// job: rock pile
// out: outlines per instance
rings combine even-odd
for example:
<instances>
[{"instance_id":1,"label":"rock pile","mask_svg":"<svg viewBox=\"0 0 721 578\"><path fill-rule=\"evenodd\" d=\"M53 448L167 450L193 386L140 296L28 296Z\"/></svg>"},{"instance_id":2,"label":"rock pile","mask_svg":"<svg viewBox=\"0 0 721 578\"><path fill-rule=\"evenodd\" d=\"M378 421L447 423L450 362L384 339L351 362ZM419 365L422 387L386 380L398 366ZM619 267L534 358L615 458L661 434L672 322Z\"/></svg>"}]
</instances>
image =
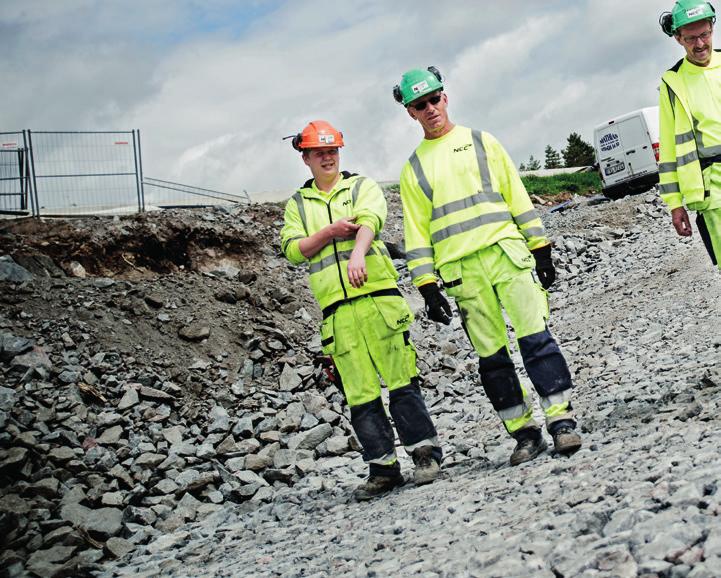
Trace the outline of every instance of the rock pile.
<instances>
[{"instance_id":1,"label":"rock pile","mask_svg":"<svg viewBox=\"0 0 721 578\"><path fill-rule=\"evenodd\" d=\"M483 576L712 577L721 562L721 495L716 487L721 471L717 448L716 417L721 409L721 375L718 362L721 285L697 238L677 240L667 215L652 194L591 207L581 203L574 209L544 216L557 247L559 282L552 292L552 328L567 355L576 383L575 404L584 437L584 448L569 460L548 453L515 469L507 465L511 444L477 382L476 363L457 320L449 327L431 326L421 318L412 329L426 378L425 392L446 454L443 477L427 487L409 485L380 500L359 505L347 498L363 467L356 459L323 473L324 489L301 480L266 504L224 510L156 539L105 571L108 576L198 575L321 576ZM410 464L399 449L404 469Z\"/></svg>"},{"instance_id":2,"label":"rock pile","mask_svg":"<svg viewBox=\"0 0 721 578\"><path fill-rule=\"evenodd\" d=\"M576 382L575 404L584 436L584 448L569 460L548 454L516 469L506 465L512 446L477 381L477 360L456 317L449 327L430 324L421 313L412 328L427 401L445 450L443 478L428 487L408 487L362 507L347 498L365 472L337 387L329 380L319 355L318 318L302 272L288 267L279 254L276 237L283 213L273 205L244 211L150 216L107 224L48 225L48 229L27 231L27 224L0 233L11 251L0 262L2 311L0 315L0 524L5 542L0 562L10 576L80 575L103 568L107 575L145 576L284 575L692 576L712 576L721 558L719 475L714 420L721 407L721 375L718 370L721 285L696 238L678 241L654 193L591 207L580 199L575 207L543 217L555 242L559 279L551 294L551 326L567 356ZM136 235L184 249L187 258L151 260ZM388 240L399 243L401 227L397 195L389 194ZM423 308L400 259L402 288L417 313ZM529 386L517 353L513 354L523 382ZM244 218L259 223L251 232L241 225ZM399 447L402 467L409 472L410 461ZM118 258L119 238L128 242Z\"/></svg>"},{"instance_id":3,"label":"rock pile","mask_svg":"<svg viewBox=\"0 0 721 578\"><path fill-rule=\"evenodd\" d=\"M81 233L67 231L68 225L47 223L48 230L4 233L15 253L0 260L0 379L0 526L4 540L0 565L14 575L79 575L107 556L121 556L146 541L236 502L269 502L279 490L318 470L318 460L330 461L358 447L343 412L341 391L327 378L318 338L309 339L318 316L305 285L293 289L297 274L278 256L276 223L281 209L270 206L273 224L259 233L268 242L261 254L248 255L257 244L236 242L245 254L210 256L207 248L190 273L182 270L161 277L135 266L112 277L90 277L88 271L108 268L111 232L103 221ZM106 259L85 260L81 276L72 256L58 264L37 250L60 228L73 243L75 252L86 252L89 243ZM143 235L152 217L155 234L177 220L164 214L114 222L124 236ZM201 213L201 228L211 220L225 229L239 214ZM142 261L125 247L124 260L135 263ZM98 247L100 237L105 238L104 250ZM183 213L189 229L193 219ZM247 264L242 270L228 263Z\"/></svg>"}]
</instances>

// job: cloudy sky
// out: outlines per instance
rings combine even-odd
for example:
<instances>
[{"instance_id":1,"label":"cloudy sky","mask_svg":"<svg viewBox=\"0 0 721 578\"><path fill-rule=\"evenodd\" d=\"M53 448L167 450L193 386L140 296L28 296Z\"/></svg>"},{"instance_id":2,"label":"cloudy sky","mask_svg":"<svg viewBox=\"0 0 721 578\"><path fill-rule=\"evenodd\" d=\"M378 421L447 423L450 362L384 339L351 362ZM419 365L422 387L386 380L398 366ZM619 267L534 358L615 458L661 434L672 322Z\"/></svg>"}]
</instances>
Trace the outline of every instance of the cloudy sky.
<instances>
[{"instance_id":1,"label":"cloudy sky","mask_svg":"<svg viewBox=\"0 0 721 578\"><path fill-rule=\"evenodd\" d=\"M569 132L578 132L590 142L594 125L620 113L656 104L659 75L683 55L681 47L661 33L657 23L660 12L671 9L672 0L452 0L367 0L359 1L293 0L0 0L0 73L4 86L0 119L0 132L28 128L35 130L141 130L145 175L235 193L247 189L256 200L282 197L307 178L307 169L284 136L297 132L311 119L327 119L345 133L342 167L382 181L397 180L402 165L422 136L419 128L392 99L392 87L405 69L435 65L443 72L453 122L494 132L518 164L532 154L541 159L546 144L562 150Z\"/></svg>"}]
</instances>

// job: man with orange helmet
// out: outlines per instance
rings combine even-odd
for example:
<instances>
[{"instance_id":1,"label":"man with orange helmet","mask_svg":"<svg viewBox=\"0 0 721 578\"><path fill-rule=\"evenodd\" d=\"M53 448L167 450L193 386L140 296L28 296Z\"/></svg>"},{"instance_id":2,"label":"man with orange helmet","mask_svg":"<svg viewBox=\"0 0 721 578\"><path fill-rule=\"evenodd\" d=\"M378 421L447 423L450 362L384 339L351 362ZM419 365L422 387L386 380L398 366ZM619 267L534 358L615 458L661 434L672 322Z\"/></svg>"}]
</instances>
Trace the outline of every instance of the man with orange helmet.
<instances>
[{"instance_id":1,"label":"man with orange helmet","mask_svg":"<svg viewBox=\"0 0 721 578\"><path fill-rule=\"evenodd\" d=\"M415 349L408 335L413 314L397 287L397 274L384 244L378 237L388 212L381 188L370 179L339 169L339 148L344 146L343 135L324 120L310 122L292 141L294 148L300 152L313 177L303 184L287 203L281 237L282 250L291 263L298 265L305 262L309 263L310 287L322 310L321 343L323 353L331 355L338 371L350 410L352 426L363 449L364 460L369 464L369 478L353 492L357 500L365 500L384 493L404 483L394 446L394 433L381 398L380 374L389 392L389 407L399 438L415 464L414 479L416 484L430 483L438 476L442 454L435 429L420 391Z\"/></svg>"},{"instance_id":2,"label":"man with orange helmet","mask_svg":"<svg viewBox=\"0 0 721 578\"><path fill-rule=\"evenodd\" d=\"M687 55L663 74L660 89L660 130L659 187L661 196L670 210L674 227L679 236L691 236L692 230L686 207L697 212L696 225L713 263L721 269L721 116L721 53L712 49L715 10L709 2L702 0L678 0L671 11L661 15L660 22L663 31L674 38L684 49Z\"/></svg>"}]
</instances>

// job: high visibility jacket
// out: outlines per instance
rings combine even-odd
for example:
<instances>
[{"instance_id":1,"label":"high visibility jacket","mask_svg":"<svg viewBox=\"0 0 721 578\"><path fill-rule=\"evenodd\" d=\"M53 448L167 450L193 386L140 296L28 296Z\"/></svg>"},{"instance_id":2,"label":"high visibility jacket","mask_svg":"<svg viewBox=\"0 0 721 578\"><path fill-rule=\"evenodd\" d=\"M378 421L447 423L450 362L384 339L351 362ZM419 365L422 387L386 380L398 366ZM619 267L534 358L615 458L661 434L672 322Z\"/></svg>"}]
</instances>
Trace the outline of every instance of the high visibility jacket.
<instances>
[{"instance_id":1,"label":"high visibility jacket","mask_svg":"<svg viewBox=\"0 0 721 578\"><path fill-rule=\"evenodd\" d=\"M659 187L662 198L671 209L686 205L695 210L703 210L721 207L721 54L715 50L708 67L698 67L684 58L662 76L659 111L660 131Z\"/></svg>"},{"instance_id":2,"label":"high visibility jacket","mask_svg":"<svg viewBox=\"0 0 721 578\"><path fill-rule=\"evenodd\" d=\"M505 239L524 239L529 249L533 250L549 243L539 215L534 208L515 167L507 152L491 134L456 125L448 134L436 139L424 139L404 166L400 177L400 189L404 214L405 246L408 265L414 284L418 286L436 280L435 270L442 271L443 266Z\"/></svg>"},{"instance_id":3,"label":"high visibility jacket","mask_svg":"<svg viewBox=\"0 0 721 578\"><path fill-rule=\"evenodd\" d=\"M309 261L310 288L322 309L340 301L357 297L380 290L396 288L398 275L383 242L378 238L387 214L386 201L380 188L373 180L343 171L340 179L330 193L321 192L311 178L286 202L284 224L280 234L282 251L292 264L299 264ZM348 261L355 244L355 238L347 240L334 240L308 260L299 250L300 240L314 234L326 226L342 218L356 216L355 224L368 226L376 235L366 256L367 282L359 288L353 288L349 281L347 271Z\"/></svg>"}]
</instances>

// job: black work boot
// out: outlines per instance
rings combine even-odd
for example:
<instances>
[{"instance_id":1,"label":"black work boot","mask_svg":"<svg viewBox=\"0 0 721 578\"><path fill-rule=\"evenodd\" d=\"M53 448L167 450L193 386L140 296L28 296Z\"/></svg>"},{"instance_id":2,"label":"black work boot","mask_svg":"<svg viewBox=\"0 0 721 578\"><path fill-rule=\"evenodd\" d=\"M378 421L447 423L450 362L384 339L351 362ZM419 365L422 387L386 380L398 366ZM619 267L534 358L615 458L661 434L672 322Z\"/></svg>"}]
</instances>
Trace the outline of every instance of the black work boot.
<instances>
[{"instance_id":1,"label":"black work boot","mask_svg":"<svg viewBox=\"0 0 721 578\"><path fill-rule=\"evenodd\" d=\"M400 471L400 467L397 463L392 466L380 466L375 464L371 464L370 473L368 478L365 483L357 487L353 492L354 498L358 501L367 501L384 494L392 490L397 487L404 485L405 480Z\"/></svg>"},{"instance_id":2,"label":"black work boot","mask_svg":"<svg viewBox=\"0 0 721 578\"><path fill-rule=\"evenodd\" d=\"M520 430L514 434L517 444L513 452L510 457L510 465L515 466L533 459L546 450L547 446L540 429L534 427L532 428L525 428Z\"/></svg>"},{"instance_id":3,"label":"black work boot","mask_svg":"<svg viewBox=\"0 0 721 578\"><path fill-rule=\"evenodd\" d=\"M433 456L433 446L428 445L414 449L411 456L415 465L414 476L414 484L421 485L431 483L437 478L440 472L440 466L438 462Z\"/></svg>"},{"instance_id":4,"label":"black work boot","mask_svg":"<svg viewBox=\"0 0 721 578\"><path fill-rule=\"evenodd\" d=\"M579 434L575 432L575 423L571 420L564 420L551 425L551 433L553 438L555 451L564 455L571 455L580 449L582 442Z\"/></svg>"}]
</instances>

